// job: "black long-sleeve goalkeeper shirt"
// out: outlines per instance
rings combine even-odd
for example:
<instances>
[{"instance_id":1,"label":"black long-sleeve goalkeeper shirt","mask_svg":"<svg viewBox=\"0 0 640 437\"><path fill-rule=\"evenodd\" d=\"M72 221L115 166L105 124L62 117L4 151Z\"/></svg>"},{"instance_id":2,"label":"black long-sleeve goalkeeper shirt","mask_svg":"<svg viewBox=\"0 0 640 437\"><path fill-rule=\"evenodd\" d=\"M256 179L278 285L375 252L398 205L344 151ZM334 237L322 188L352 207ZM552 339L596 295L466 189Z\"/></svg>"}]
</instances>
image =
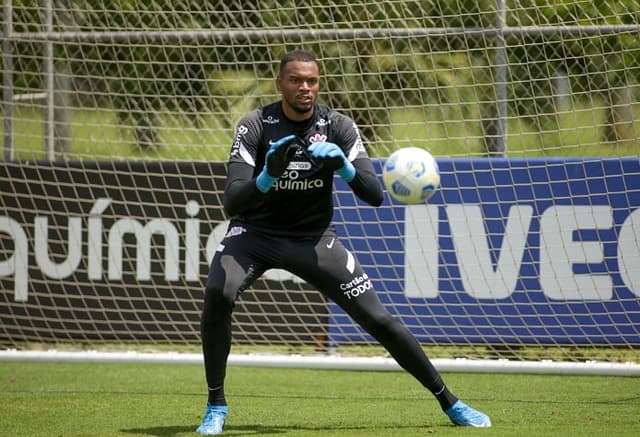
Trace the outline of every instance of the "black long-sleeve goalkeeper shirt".
<instances>
[{"instance_id":1,"label":"black long-sleeve goalkeeper shirt","mask_svg":"<svg viewBox=\"0 0 640 437\"><path fill-rule=\"evenodd\" d=\"M379 206L383 199L383 193L357 127L352 119L324 105L316 104L311 118L302 122L294 122L286 118L279 101L253 111L246 115L237 126L228 164L228 176L223 199L225 210L234 222L275 235L292 236L320 235L330 226L333 213L333 182L334 172L325 168L313 159L306 149L314 142L325 141L337 144L356 169L355 178L348 184L356 195L371 206ZM266 194L256 188L255 179L265 166L265 156L272 142L292 134L298 137L298 146L294 157L285 172Z\"/></svg>"}]
</instances>

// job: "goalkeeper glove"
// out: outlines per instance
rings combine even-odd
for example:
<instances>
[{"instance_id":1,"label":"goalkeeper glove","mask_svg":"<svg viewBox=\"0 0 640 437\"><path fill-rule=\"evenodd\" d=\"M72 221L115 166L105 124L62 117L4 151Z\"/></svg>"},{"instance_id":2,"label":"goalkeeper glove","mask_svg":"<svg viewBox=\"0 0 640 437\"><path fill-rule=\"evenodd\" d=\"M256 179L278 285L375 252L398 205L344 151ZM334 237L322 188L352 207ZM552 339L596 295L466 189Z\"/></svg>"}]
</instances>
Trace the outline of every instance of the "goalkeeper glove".
<instances>
[{"instance_id":1,"label":"goalkeeper glove","mask_svg":"<svg viewBox=\"0 0 640 437\"><path fill-rule=\"evenodd\" d=\"M296 135L289 135L278 140L272 143L265 157L265 165L256 179L256 186L262 193L266 193L284 172L295 154L297 146L294 142Z\"/></svg>"},{"instance_id":2,"label":"goalkeeper glove","mask_svg":"<svg viewBox=\"0 0 640 437\"><path fill-rule=\"evenodd\" d=\"M322 161L325 168L333 170L347 182L351 182L354 179L356 172L355 168L352 163L348 160L339 146L330 142L315 142L308 149L312 156Z\"/></svg>"}]
</instances>

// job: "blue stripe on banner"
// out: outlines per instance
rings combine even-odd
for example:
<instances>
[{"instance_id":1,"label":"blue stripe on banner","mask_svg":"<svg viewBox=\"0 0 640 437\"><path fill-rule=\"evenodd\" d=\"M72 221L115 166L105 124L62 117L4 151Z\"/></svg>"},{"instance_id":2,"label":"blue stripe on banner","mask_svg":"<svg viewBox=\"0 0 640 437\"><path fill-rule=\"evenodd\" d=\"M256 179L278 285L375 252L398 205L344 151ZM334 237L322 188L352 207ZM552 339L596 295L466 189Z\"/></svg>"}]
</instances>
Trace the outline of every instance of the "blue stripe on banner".
<instances>
[{"instance_id":1,"label":"blue stripe on banner","mask_svg":"<svg viewBox=\"0 0 640 437\"><path fill-rule=\"evenodd\" d=\"M382 300L412 331L421 342L451 344L640 344L640 164L638 159L560 158L549 159L438 159L443 184L427 205L402 205L387 197L382 207L375 209L356 202L347 185L337 180L336 227L365 268ZM333 342L362 341L365 336L336 305L331 305L330 333Z\"/></svg>"}]
</instances>

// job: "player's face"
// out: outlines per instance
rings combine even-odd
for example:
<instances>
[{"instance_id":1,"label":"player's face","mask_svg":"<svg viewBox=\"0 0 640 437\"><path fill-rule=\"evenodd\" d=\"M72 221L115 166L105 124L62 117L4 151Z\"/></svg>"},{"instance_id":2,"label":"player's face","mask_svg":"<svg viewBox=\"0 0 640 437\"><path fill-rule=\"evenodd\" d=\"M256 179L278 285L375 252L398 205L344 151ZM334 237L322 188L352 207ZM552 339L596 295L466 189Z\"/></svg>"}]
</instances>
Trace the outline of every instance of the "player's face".
<instances>
[{"instance_id":1,"label":"player's face","mask_svg":"<svg viewBox=\"0 0 640 437\"><path fill-rule=\"evenodd\" d=\"M286 64L276 80L277 86L282 95L283 111L288 118L295 121L305 120L311 116L313 111L313 106L316 100L319 89L319 69L317 63L311 62L291 61Z\"/></svg>"}]
</instances>

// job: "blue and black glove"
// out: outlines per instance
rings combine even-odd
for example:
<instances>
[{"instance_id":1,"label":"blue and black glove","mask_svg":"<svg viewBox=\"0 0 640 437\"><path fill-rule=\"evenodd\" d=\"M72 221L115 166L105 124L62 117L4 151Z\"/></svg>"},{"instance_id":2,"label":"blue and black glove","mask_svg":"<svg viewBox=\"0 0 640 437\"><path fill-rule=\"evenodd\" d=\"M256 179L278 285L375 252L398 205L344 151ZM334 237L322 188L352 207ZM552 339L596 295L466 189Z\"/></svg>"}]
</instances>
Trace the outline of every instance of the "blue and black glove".
<instances>
[{"instance_id":1,"label":"blue and black glove","mask_svg":"<svg viewBox=\"0 0 640 437\"><path fill-rule=\"evenodd\" d=\"M289 135L278 140L272 143L265 157L265 165L261 172L256 179L256 187L265 194L285 171L295 154L297 147L295 135Z\"/></svg>"},{"instance_id":2,"label":"blue and black glove","mask_svg":"<svg viewBox=\"0 0 640 437\"><path fill-rule=\"evenodd\" d=\"M333 170L347 182L350 182L354 179L356 172L355 168L352 163L348 160L340 147L334 143L328 142L315 142L308 149L312 156L322 162L324 167L328 169Z\"/></svg>"}]
</instances>

